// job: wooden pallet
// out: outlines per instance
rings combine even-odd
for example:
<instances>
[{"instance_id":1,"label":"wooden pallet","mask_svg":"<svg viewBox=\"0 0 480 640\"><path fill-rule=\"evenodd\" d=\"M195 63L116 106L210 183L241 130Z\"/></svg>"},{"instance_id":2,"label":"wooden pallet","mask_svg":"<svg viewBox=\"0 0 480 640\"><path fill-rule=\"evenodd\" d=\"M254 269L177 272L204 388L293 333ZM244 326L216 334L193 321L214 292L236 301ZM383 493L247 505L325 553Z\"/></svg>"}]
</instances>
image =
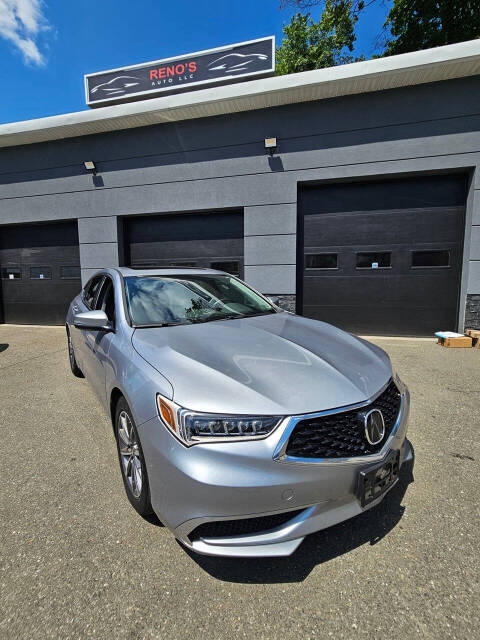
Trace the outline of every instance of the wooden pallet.
<instances>
[{"instance_id":1,"label":"wooden pallet","mask_svg":"<svg viewBox=\"0 0 480 640\"><path fill-rule=\"evenodd\" d=\"M480 330L471 329L467 329L465 332L467 336L471 337L473 345L472 343L473 348L478 349L480 349Z\"/></svg>"},{"instance_id":2,"label":"wooden pallet","mask_svg":"<svg viewBox=\"0 0 480 640\"><path fill-rule=\"evenodd\" d=\"M476 339L480 338L480 330L470 329L465 330L465 332L466 335Z\"/></svg>"},{"instance_id":3,"label":"wooden pallet","mask_svg":"<svg viewBox=\"0 0 480 640\"><path fill-rule=\"evenodd\" d=\"M472 348L473 338L469 336L459 336L461 337L442 338L438 338L437 343L444 347L455 348Z\"/></svg>"}]
</instances>

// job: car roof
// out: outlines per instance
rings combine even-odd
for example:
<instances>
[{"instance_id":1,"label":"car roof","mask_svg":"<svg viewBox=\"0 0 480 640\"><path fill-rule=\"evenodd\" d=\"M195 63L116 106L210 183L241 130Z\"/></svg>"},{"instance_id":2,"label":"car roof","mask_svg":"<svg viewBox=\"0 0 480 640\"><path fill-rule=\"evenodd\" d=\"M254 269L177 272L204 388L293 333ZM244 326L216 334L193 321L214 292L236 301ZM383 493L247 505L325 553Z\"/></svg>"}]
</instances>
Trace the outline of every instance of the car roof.
<instances>
[{"instance_id":1,"label":"car roof","mask_svg":"<svg viewBox=\"0 0 480 640\"><path fill-rule=\"evenodd\" d=\"M123 276L152 276L186 274L224 274L225 272L208 268L190 267L168 267L162 268L154 267L156 268L140 267L117 267L114 269Z\"/></svg>"}]
</instances>

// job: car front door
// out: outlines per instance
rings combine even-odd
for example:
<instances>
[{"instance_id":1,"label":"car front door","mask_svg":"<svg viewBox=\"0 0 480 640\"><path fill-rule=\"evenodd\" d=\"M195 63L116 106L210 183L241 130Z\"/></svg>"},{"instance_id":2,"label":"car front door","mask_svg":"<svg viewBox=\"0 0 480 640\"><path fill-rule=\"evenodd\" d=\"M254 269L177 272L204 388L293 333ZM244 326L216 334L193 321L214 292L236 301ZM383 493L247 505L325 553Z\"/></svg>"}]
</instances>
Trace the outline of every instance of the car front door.
<instances>
[{"instance_id":1,"label":"car front door","mask_svg":"<svg viewBox=\"0 0 480 640\"><path fill-rule=\"evenodd\" d=\"M85 359L83 372L90 383L102 401L102 403L105 399L105 364L108 357L110 346L115 334L115 315L114 292L114 285L112 280L109 276L105 276L95 300L94 305L94 309L103 311L107 316L113 331L83 329L85 345Z\"/></svg>"}]
</instances>

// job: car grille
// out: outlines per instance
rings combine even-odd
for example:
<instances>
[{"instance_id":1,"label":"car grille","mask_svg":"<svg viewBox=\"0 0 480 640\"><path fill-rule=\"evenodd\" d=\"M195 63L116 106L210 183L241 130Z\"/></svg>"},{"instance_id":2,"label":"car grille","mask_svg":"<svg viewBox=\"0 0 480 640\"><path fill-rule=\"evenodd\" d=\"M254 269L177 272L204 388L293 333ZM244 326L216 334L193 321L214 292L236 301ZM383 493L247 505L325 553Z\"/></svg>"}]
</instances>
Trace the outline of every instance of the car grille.
<instances>
[{"instance_id":1,"label":"car grille","mask_svg":"<svg viewBox=\"0 0 480 640\"><path fill-rule=\"evenodd\" d=\"M388 438L396 422L400 410L401 396L395 384L392 379L386 389L369 405L349 411L302 420L296 425L289 439L285 454L291 457L312 458L346 458L374 454L381 450L385 442ZM373 409L379 409L383 414L385 426L385 435L381 442L374 446L369 444L365 436L365 427L358 413L367 412Z\"/></svg>"},{"instance_id":2,"label":"car grille","mask_svg":"<svg viewBox=\"0 0 480 640\"><path fill-rule=\"evenodd\" d=\"M303 509L283 513L250 518L233 520L213 521L204 523L195 528L189 535L190 540L197 540L201 538L227 537L238 536L261 533L280 526L286 523L297 515L303 511Z\"/></svg>"}]
</instances>

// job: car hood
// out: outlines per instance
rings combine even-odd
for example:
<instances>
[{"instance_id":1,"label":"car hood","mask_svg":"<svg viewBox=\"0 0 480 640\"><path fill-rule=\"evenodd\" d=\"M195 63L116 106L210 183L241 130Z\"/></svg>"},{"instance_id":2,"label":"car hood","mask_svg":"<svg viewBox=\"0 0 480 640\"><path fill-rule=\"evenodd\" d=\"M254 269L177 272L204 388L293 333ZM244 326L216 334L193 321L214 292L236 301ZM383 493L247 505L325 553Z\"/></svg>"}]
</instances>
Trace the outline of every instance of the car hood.
<instances>
[{"instance_id":1,"label":"car hood","mask_svg":"<svg viewBox=\"0 0 480 640\"><path fill-rule=\"evenodd\" d=\"M391 366L387 354L378 347L325 323L286 313L272 315L171 327L135 329L132 339L133 347L142 357L168 379L174 387L174 401L189 409L215 413L277 415L294 415L330 409L365 401L381 389L391 376Z\"/></svg>"}]
</instances>

